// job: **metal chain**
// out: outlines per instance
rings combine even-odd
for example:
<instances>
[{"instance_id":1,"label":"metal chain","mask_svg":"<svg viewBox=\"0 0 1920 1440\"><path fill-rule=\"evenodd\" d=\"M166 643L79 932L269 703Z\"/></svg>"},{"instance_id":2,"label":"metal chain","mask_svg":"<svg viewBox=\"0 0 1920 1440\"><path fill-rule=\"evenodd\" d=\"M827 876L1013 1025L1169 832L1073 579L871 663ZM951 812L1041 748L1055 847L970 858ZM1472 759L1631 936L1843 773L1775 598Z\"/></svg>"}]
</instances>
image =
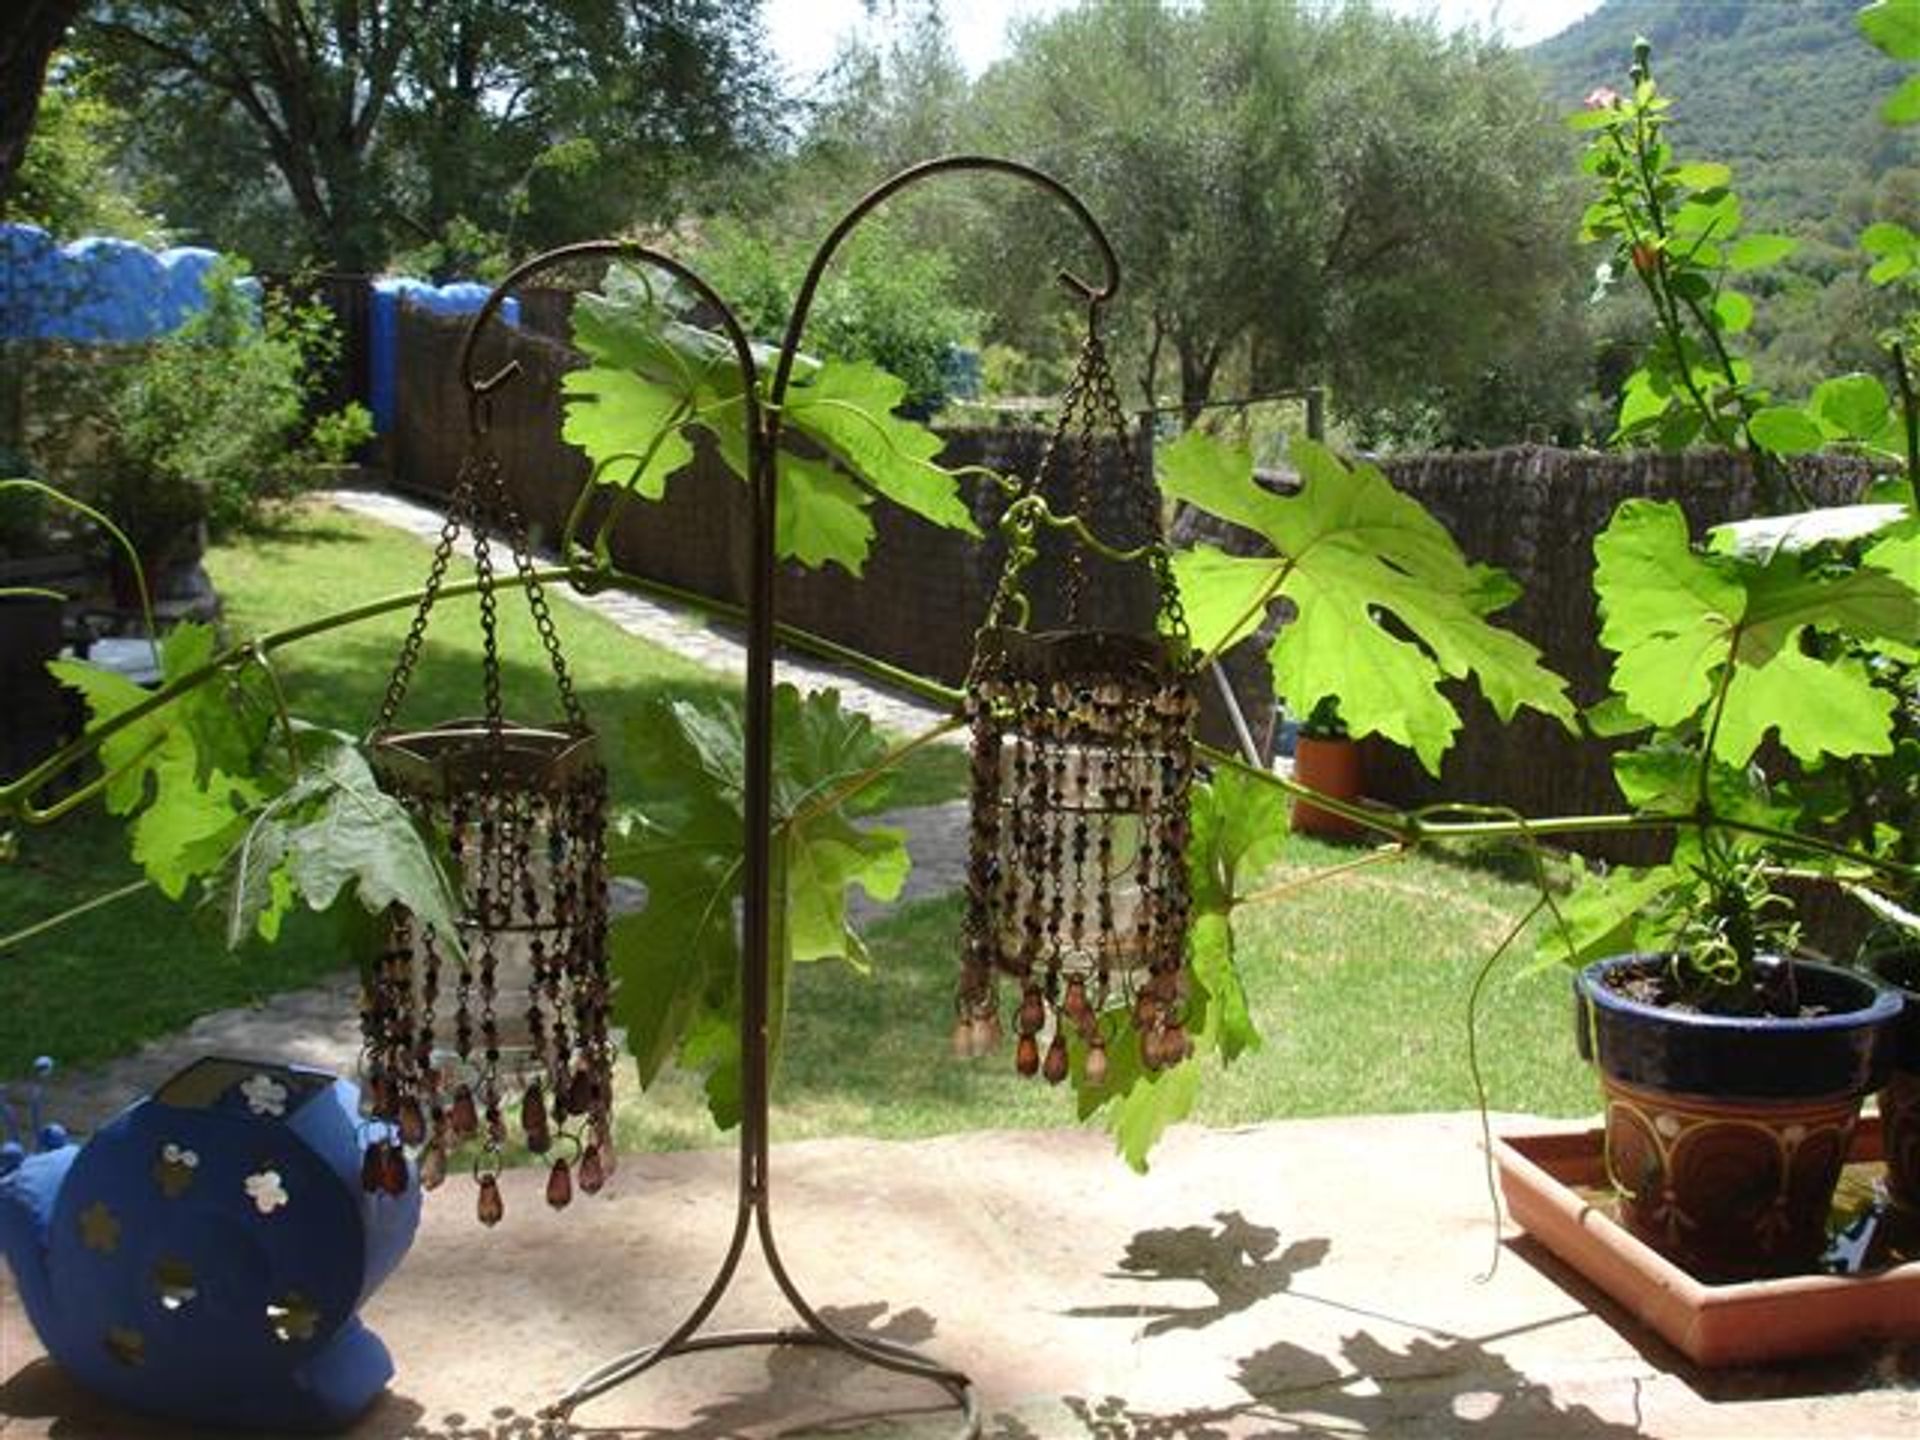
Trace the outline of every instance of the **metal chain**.
<instances>
[{"instance_id":1,"label":"metal chain","mask_svg":"<svg viewBox=\"0 0 1920 1440\"><path fill-rule=\"evenodd\" d=\"M462 466L450 499L448 510L432 559L425 588L389 680L375 728L382 731L392 728L410 684L420 655L431 609L443 584L456 541L472 510L475 487L474 474L482 462L478 456L470 454Z\"/></svg>"},{"instance_id":2,"label":"metal chain","mask_svg":"<svg viewBox=\"0 0 1920 1440\"><path fill-rule=\"evenodd\" d=\"M486 721L491 729L498 730L504 721L501 665L498 646L497 593L486 520L486 506L476 503L472 530L483 647L483 674Z\"/></svg>"},{"instance_id":3,"label":"metal chain","mask_svg":"<svg viewBox=\"0 0 1920 1440\"><path fill-rule=\"evenodd\" d=\"M506 486L501 468L496 462L490 470L497 505L516 569L521 578L536 631L550 663L568 722L574 729L585 730L586 722L560 643L544 589L537 579L526 524Z\"/></svg>"}]
</instances>

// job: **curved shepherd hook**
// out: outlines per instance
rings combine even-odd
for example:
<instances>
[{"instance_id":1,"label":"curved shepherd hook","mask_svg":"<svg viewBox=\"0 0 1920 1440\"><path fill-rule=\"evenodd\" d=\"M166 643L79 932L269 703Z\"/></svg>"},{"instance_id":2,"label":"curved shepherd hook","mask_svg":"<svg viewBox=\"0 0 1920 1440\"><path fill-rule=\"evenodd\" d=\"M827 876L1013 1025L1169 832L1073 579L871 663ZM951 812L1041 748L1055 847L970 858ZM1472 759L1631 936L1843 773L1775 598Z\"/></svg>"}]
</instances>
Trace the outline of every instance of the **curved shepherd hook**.
<instances>
[{"instance_id":1,"label":"curved shepherd hook","mask_svg":"<svg viewBox=\"0 0 1920 1440\"><path fill-rule=\"evenodd\" d=\"M969 1377L888 1341L845 1335L816 1312L787 1271L773 1236L769 1163L772 723L778 449L784 401L818 284L843 240L890 197L927 179L950 173L998 173L1029 183L1058 199L1078 220L1100 255L1103 273L1098 286L1063 268L1057 278L1095 314L1118 291L1121 273L1110 241L1084 204L1059 181L1032 166L994 157L956 154L909 167L874 188L850 208L822 241L802 279L764 398L750 342L732 309L697 272L668 255L636 242L592 241L548 251L520 265L495 287L470 324L460 354L460 379L468 395L470 424L477 435L488 429L492 395L520 371L516 360L483 379L473 370L478 339L511 291L536 274L579 259L627 259L658 267L682 280L717 313L742 371L751 510L746 705L745 849L741 1051L743 1085L737 1218L725 1259L699 1302L668 1338L610 1361L586 1376L542 1414L549 1421L563 1421L576 1407L678 1354L741 1346L827 1345L875 1366L928 1380L946 1390L963 1412L963 1434L978 1435L980 1419ZM755 1226L770 1273L806 1328L698 1334L737 1272L750 1229Z\"/></svg>"}]
</instances>

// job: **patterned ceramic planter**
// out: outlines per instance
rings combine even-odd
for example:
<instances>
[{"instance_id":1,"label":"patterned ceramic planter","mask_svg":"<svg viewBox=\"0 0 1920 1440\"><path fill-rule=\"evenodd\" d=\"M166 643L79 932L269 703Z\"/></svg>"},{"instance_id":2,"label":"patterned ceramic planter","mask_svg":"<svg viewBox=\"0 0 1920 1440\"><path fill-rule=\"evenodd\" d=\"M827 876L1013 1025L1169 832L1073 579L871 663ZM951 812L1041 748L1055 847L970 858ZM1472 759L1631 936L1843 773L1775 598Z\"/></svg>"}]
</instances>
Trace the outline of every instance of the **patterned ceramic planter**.
<instances>
[{"instance_id":1,"label":"patterned ceramic planter","mask_svg":"<svg viewBox=\"0 0 1920 1440\"><path fill-rule=\"evenodd\" d=\"M1886 1156L1888 1188L1896 1204L1920 1213L1920 950L1908 949L1876 957L1873 968L1883 983L1903 994L1904 1006L1893 1073L1879 1095Z\"/></svg>"},{"instance_id":2,"label":"patterned ceramic planter","mask_svg":"<svg viewBox=\"0 0 1920 1440\"><path fill-rule=\"evenodd\" d=\"M1864 1097L1883 1083L1892 1065L1901 998L1865 977L1808 961L1796 964L1796 981L1806 1016L1792 1018L1718 1016L1651 1005L1627 997L1609 984L1609 976L1666 964L1665 956L1624 956L1598 962L1576 977L1580 1053L1598 1065L1606 1098L1606 1158L1628 1230L1703 1280L1728 1281L1811 1270L1825 1245L1828 1208Z\"/></svg>"}]
</instances>

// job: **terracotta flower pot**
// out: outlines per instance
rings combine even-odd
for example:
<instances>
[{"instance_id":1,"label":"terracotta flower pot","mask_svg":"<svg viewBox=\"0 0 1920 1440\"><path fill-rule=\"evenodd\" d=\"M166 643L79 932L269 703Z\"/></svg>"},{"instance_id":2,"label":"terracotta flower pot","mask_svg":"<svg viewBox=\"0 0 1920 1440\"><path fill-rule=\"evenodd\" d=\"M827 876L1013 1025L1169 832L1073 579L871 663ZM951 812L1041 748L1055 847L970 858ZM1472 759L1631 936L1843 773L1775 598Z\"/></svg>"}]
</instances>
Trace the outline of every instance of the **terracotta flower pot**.
<instances>
[{"instance_id":1,"label":"terracotta flower pot","mask_svg":"<svg viewBox=\"0 0 1920 1440\"><path fill-rule=\"evenodd\" d=\"M1920 1213L1920 949L1907 949L1876 956L1872 968L1884 984L1900 993L1904 1002L1893 1070L1879 1097L1886 1160L1888 1189L1895 1204Z\"/></svg>"},{"instance_id":2,"label":"terracotta flower pot","mask_svg":"<svg viewBox=\"0 0 1920 1440\"><path fill-rule=\"evenodd\" d=\"M1901 999L1865 976L1810 962L1796 962L1795 976L1802 1005L1815 1013L1792 1018L1720 1016L1649 1004L1629 998L1608 983L1623 971L1650 971L1669 962L1666 956L1630 955L1597 962L1576 976L1577 1032L1582 1056L1596 1062L1605 1094L1607 1170L1620 1196L1620 1219L1631 1232L1702 1280L1731 1281L1810 1270L1825 1247L1827 1214L1863 1099L1884 1082L1892 1066Z\"/></svg>"},{"instance_id":3,"label":"terracotta flower pot","mask_svg":"<svg viewBox=\"0 0 1920 1440\"><path fill-rule=\"evenodd\" d=\"M1334 798L1349 802L1359 800L1363 789L1359 746L1350 738L1320 738L1301 735L1295 742L1293 778L1299 783ZM1292 831L1324 838L1347 839L1362 835L1366 828L1306 800L1295 799L1291 815Z\"/></svg>"}]
</instances>

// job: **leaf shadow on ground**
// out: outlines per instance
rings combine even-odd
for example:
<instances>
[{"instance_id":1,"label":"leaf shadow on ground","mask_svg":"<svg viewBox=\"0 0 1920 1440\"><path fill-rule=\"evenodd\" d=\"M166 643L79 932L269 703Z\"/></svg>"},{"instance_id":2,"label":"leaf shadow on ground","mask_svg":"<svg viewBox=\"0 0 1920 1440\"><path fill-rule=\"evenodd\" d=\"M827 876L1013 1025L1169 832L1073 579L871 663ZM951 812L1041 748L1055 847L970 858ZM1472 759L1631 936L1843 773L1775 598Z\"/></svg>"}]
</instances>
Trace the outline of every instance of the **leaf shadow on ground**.
<instances>
[{"instance_id":1,"label":"leaf shadow on ground","mask_svg":"<svg viewBox=\"0 0 1920 1440\"><path fill-rule=\"evenodd\" d=\"M668 1425L596 1423L590 1408L566 1422L552 1423L509 1407L495 1408L482 1417L453 1413L397 1431L379 1430L397 1440L661 1440L731 1440L744 1435L944 1435L951 1432L955 1405L925 1381L893 1376L823 1345L783 1345L765 1347L760 1383L715 1396L680 1421ZM844 1335L916 1348L934 1338L936 1321L916 1306L891 1312L885 1301L859 1305L818 1307L820 1317ZM677 1354L661 1364L677 1366L699 1362ZM743 1367L727 1371L730 1376L750 1373ZM635 1376L636 1387L648 1383Z\"/></svg>"},{"instance_id":2,"label":"leaf shadow on ground","mask_svg":"<svg viewBox=\"0 0 1920 1440\"><path fill-rule=\"evenodd\" d=\"M1179 1329L1202 1329L1288 1289L1297 1274L1322 1262L1331 1246L1325 1238L1295 1241L1279 1252L1280 1231L1252 1223L1237 1211L1215 1213L1213 1227L1193 1225L1142 1230L1132 1237L1112 1279L1148 1282L1196 1282L1213 1292L1213 1303L1196 1305L1122 1303L1069 1309L1063 1313L1076 1318L1139 1318L1147 1320L1140 1334L1148 1338Z\"/></svg>"},{"instance_id":3,"label":"leaf shadow on ground","mask_svg":"<svg viewBox=\"0 0 1920 1440\"><path fill-rule=\"evenodd\" d=\"M1587 1440L1625 1440L1640 1433L1637 1426L1614 1423L1582 1406L1557 1403L1549 1388L1516 1370L1487 1346L1500 1336L1468 1337L1419 1326L1398 1348L1363 1327L1343 1337L1334 1356L1291 1342L1277 1342L1234 1360L1221 1359L1245 1400L1164 1412L1140 1406L1119 1395L1062 1395L1049 1412L991 1416L982 1432L991 1440L1054 1440L1077 1432L1099 1440L1239 1440L1243 1437L1356 1434L1433 1433L1512 1440L1549 1434ZM1070 1308L1065 1315L1089 1319L1142 1318L1141 1341L1177 1330L1200 1330L1282 1294L1406 1329L1410 1322L1299 1289L1297 1280L1327 1259L1332 1243L1322 1237L1296 1240L1282 1248L1280 1231L1233 1212L1217 1212L1209 1223L1137 1231L1109 1279L1149 1283L1190 1282L1213 1292L1211 1304L1119 1304Z\"/></svg>"}]
</instances>

